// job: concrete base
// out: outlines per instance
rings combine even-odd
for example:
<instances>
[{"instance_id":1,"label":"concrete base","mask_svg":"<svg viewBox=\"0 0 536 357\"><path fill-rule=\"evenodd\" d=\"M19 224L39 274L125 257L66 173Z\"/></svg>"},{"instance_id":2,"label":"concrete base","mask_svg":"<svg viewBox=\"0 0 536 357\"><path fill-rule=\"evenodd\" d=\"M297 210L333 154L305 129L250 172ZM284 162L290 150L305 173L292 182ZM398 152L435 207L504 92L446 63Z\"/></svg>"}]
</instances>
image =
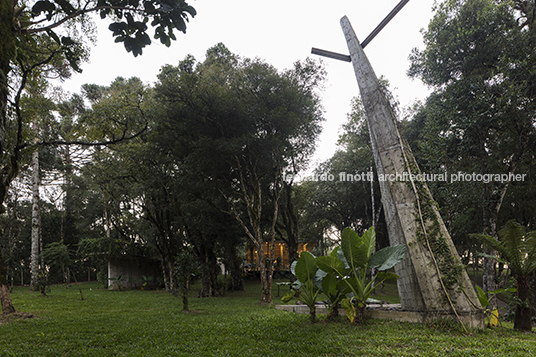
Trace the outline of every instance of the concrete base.
<instances>
[{"instance_id":1,"label":"concrete base","mask_svg":"<svg viewBox=\"0 0 536 357\"><path fill-rule=\"evenodd\" d=\"M365 316L375 319L380 319L397 321L415 323L422 323L442 319L452 319L458 322L458 318L452 314L432 313L413 311L406 311L400 310L400 304L388 304L380 305L370 304L365 311ZM485 327L483 315L479 316L464 314L459 317L467 328L473 328L484 329ZM276 305L275 309L299 313L309 313L309 308L305 305ZM316 314L326 314L328 309L323 305L316 305Z\"/></svg>"}]
</instances>

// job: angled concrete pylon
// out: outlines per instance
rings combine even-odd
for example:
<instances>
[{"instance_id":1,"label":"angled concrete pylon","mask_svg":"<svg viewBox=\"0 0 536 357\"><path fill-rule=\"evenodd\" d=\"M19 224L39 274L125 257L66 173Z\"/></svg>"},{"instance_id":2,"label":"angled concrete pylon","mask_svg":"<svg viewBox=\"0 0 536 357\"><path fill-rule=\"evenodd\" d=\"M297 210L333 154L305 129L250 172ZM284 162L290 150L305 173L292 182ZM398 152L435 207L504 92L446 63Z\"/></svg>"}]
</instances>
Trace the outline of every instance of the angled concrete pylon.
<instances>
[{"instance_id":1,"label":"angled concrete pylon","mask_svg":"<svg viewBox=\"0 0 536 357\"><path fill-rule=\"evenodd\" d=\"M396 272L399 276L398 285L402 308L406 310L422 312L425 320L448 316L455 316L466 326L483 328L484 324L482 309L475 291L458 255L425 181L416 178L420 172L409 147L401 137L396 124L396 116L363 50L347 17L341 18L341 25L346 38L366 115L378 174L382 201L387 222L390 245L406 244L406 259L396 266Z\"/></svg>"}]
</instances>

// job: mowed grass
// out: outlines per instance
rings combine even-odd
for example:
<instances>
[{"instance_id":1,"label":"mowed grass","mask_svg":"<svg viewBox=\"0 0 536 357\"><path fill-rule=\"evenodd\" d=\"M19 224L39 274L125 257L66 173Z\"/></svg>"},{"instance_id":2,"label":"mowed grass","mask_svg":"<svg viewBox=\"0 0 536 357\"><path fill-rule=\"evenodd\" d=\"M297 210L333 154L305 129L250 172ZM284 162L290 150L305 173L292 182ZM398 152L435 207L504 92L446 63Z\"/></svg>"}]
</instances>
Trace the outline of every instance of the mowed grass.
<instances>
[{"instance_id":1,"label":"mowed grass","mask_svg":"<svg viewBox=\"0 0 536 357\"><path fill-rule=\"evenodd\" d=\"M25 288L16 288L11 297L17 310L34 314L35 318L6 322L0 325L0 356L383 356L536 356L536 335L532 333L520 333L513 331L511 327L473 331L467 336L456 324L438 323L425 325L374 320L369 320L366 325L357 327L349 324L344 318L328 323L321 314L317 323L311 325L308 315L289 313L258 304L260 293L258 284L248 283L245 291L229 293L224 297L198 299L192 290L191 312L183 312L180 299L161 291L110 291L99 289L97 283L81 284L85 300L81 300L77 287L54 286L46 298Z\"/></svg>"}]
</instances>

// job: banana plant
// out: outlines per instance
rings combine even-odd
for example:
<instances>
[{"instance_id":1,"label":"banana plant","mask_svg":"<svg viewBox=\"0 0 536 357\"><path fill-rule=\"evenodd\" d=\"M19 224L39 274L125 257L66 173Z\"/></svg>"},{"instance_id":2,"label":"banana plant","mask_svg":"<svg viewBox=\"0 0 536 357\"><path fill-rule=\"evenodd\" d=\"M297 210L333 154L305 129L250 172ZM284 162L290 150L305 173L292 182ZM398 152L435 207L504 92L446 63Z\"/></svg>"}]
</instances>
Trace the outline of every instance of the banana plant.
<instances>
[{"instance_id":1,"label":"banana plant","mask_svg":"<svg viewBox=\"0 0 536 357\"><path fill-rule=\"evenodd\" d=\"M341 306L345 309L347 316L352 323L361 323L363 319L363 314L373 289L373 283L377 280L391 280L399 278L396 274L384 272L403 260L405 253L405 245L399 245L387 247L373 254L376 241L375 231L372 227L361 236L351 229L346 227L342 232L340 249L338 248L328 256L316 257L316 266L323 271L334 276L338 281L337 286L342 295L350 294L351 298L346 297L341 300ZM376 268L379 273L372 279L368 279L368 268Z\"/></svg>"},{"instance_id":2,"label":"banana plant","mask_svg":"<svg viewBox=\"0 0 536 357\"><path fill-rule=\"evenodd\" d=\"M314 255L304 250L296 261L291 266L291 272L295 275L298 280L292 284L291 289L288 293L283 296L281 300L286 303L295 298L309 307L310 313L310 321L314 323L316 320L316 302L321 291L320 287L322 281L326 274L326 273L318 269Z\"/></svg>"}]
</instances>

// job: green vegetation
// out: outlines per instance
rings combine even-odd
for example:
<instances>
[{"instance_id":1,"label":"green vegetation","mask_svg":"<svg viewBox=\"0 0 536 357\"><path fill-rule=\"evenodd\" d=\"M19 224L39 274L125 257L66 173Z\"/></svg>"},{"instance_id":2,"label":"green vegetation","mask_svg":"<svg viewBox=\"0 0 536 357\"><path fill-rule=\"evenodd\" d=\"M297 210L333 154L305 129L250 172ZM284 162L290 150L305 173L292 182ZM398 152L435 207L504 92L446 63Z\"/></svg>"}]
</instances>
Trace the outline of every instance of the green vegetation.
<instances>
[{"instance_id":1,"label":"green vegetation","mask_svg":"<svg viewBox=\"0 0 536 357\"><path fill-rule=\"evenodd\" d=\"M535 2L520 0L505 1L483 0L447 0L436 3L434 16L423 34L424 50L415 49L410 57L412 63L408 74L430 86L432 93L415 113L402 133L408 140L422 172L447 173L488 173L509 175L532 172L534 147L535 82L526 80L535 76L534 42L536 38ZM497 238L498 230L512 219L519 219L524 226L534 226L534 193L532 180L503 182L496 180L455 180L448 182L430 182L429 186L433 197L439 205L443 219L448 223L451 236L464 264L475 260L482 251L482 243L475 239L466 239L470 233L481 233ZM483 291L496 289L496 261L486 258L483 262ZM447 259L439 261L446 286L456 288L454 283L458 268ZM443 249L438 239L438 257Z\"/></svg>"},{"instance_id":2,"label":"green vegetation","mask_svg":"<svg viewBox=\"0 0 536 357\"><path fill-rule=\"evenodd\" d=\"M374 253L376 237L375 229L371 227L361 236L349 228L345 228L342 233L340 248L336 248L331 255L317 258L316 263L320 269L335 277L338 281L337 288L343 295L352 294L350 298L344 298L341 303L351 321L357 323L363 322L363 312L367 305L367 301L372 293L375 279L381 275L380 280L388 279L393 280L399 278L396 274L383 273L404 259L405 245L390 246ZM369 273L369 267L379 271L372 279L368 279Z\"/></svg>"},{"instance_id":3,"label":"green vegetation","mask_svg":"<svg viewBox=\"0 0 536 357\"><path fill-rule=\"evenodd\" d=\"M14 303L22 311L34 313L35 318L0 324L0 356L225 356L332 356L355 355L378 356L435 356L448 354L452 356L536 356L536 338L533 334L517 333L510 328L497 328L465 334L454 324L439 323L424 325L373 320L358 328L341 317L328 323L323 315L318 316L320 323L310 324L308 315L284 312L258 303L259 283L247 283L245 291L229 293L225 298L190 299L191 312L182 312L181 299L160 291L110 291L99 289L97 283L81 285L85 299L80 301L77 289L54 285L47 298L23 288L16 288L12 295Z\"/></svg>"},{"instance_id":4,"label":"green vegetation","mask_svg":"<svg viewBox=\"0 0 536 357\"><path fill-rule=\"evenodd\" d=\"M315 258L312 254L307 251L302 252L298 260L291 265L291 270L298 280L292 284L292 288L281 300L286 303L295 297L310 308L310 321L315 323L316 313L316 303L320 294L324 294L329 319L338 315L338 303L345 309L348 319L353 323L362 323L364 319L363 313L374 290L374 282L378 276L382 280L396 280L399 276L393 273L384 272L403 260L405 252L405 245L397 245L384 248L373 255L376 238L375 230L372 226L361 237L350 228L345 228L341 235L341 246L337 247L328 255ZM379 272L369 279L370 273L369 266Z\"/></svg>"},{"instance_id":5,"label":"green vegetation","mask_svg":"<svg viewBox=\"0 0 536 357\"><path fill-rule=\"evenodd\" d=\"M513 221L509 221L499 232L499 241L488 235L477 235L477 238L483 241L485 245L489 246L500 253L501 257L491 257L507 265L511 271L515 280L516 290L516 296L514 300L516 307L514 328L526 331L532 331L532 309L530 301L532 296L530 285L533 273L536 269L536 231L527 233L525 227Z\"/></svg>"},{"instance_id":6,"label":"green vegetation","mask_svg":"<svg viewBox=\"0 0 536 357\"><path fill-rule=\"evenodd\" d=\"M321 284L326 273L318 269L314 256L306 250L300 254L298 261L292 264L291 269L292 273L299 279L293 283L291 288L287 294L281 299L284 303L288 303L291 299L295 297L309 307L310 313L310 322L316 322L316 303L321 292Z\"/></svg>"}]
</instances>

